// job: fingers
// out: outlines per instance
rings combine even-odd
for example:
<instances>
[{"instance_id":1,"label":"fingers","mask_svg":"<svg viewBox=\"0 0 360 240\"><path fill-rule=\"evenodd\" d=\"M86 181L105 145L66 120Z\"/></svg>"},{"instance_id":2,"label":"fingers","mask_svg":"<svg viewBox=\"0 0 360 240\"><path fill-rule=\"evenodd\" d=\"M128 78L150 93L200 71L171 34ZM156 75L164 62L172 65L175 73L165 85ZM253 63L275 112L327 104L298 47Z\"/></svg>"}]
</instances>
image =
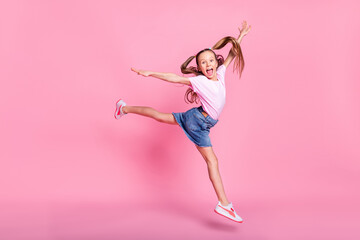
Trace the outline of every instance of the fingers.
<instances>
[{"instance_id":1,"label":"fingers","mask_svg":"<svg viewBox=\"0 0 360 240\"><path fill-rule=\"evenodd\" d=\"M247 21L243 21L242 26L242 28L238 27L240 34L246 34L250 31L251 27L251 25L249 25L248 26Z\"/></svg>"},{"instance_id":2,"label":"fingers","mask_svg":"<svg viewBox=\"0 0 360 240\"><path fill-rule=\"evenodd\" d=\"M135 72L139 75L146 76L144 73L144 70L134 69L136 68L131 68L131 70Z\"/></svg>"},{"instance_id":3,"label":"fingers","mask_svg":"<svg viewBox=\"0 0 360 240\"><path fill-rule=\"evenodd\" d=\"M242 23L242 27L246 27L248 24L246 20L245 19Z\"/></svg>"},{"instance_id":4,"label":"fingers","mask_svg":"<svg viewBox=\"0 0 360 240\"><path fill-rule=\"evenodd\" d=\"M130 69L135 72L139 75L140 73L140 71L136 69L132 68Z\"/></svg>"},{"instance_id":5,"label":"fingers","mask_svg":"<svg viewBox=\"0 0 360 240\"><path fill-rule=\"evenodd\" d=\"M241 33L245 28L246 30L247 22L245 21L243 21L241 29L239 26L238 28L240 32Z\"/></svg>"}]
</instances>

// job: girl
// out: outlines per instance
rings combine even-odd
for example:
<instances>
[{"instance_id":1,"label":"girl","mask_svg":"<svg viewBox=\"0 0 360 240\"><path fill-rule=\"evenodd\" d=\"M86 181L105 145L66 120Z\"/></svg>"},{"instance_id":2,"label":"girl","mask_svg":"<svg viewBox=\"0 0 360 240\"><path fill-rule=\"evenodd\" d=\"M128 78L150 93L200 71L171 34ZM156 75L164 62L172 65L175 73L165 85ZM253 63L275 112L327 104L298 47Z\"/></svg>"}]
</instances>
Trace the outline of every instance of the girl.
<instances>
[{"instance_id":1,"label":"girl","mask_svg":"<svg viewBox=\"0 0 360 240\"><path fill-rule=\"evenodd\" d=\"M235 60L234 70L238 70L240 78L244 66L244 62L240 44L243 37L250 31L251 28L245 20L242 25L242 29L239 28L240 33L237 39L229 36L220 40L211 48L203 49L194 56L189 57L181 66L181 72L184 74L195 74L195 77L185 77L170 73L155 72L131 68L131 70L142 76L146 77L150 76L173 83L179 83L190 86L185 95L186 99L191 103L201 101L201 106L193 108L185 112L179 113L162 113L150 107L136 106L129 106L121 99L116 103L115 118L118 119L127 114L132 113L152 118L160 122L171 124L178 125L182 128L188 138L195 143L197 149L205 160L207 164L209 176L218 198L218 203L214 210L215 212L232 220L241 223L243 220L235 211L232 204L226 197L218 166L218 160L213 150L209 136L210 130L218 121L219 116L225 104L225 71L234 58ZM225 61L221 55L217 55L213 50L223 48L227 43L231 43L232 47ZM197 67L186 67L195 57Z\"/></svg>"}]
</instances>

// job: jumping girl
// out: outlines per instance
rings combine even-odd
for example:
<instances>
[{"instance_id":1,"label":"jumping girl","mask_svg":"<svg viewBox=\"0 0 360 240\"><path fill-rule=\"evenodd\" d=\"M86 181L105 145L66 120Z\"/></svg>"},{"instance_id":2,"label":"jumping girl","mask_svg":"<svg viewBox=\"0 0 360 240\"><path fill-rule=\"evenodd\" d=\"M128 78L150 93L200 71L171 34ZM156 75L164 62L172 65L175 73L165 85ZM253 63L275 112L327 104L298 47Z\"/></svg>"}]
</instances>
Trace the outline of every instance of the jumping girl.
<instances>
[{"instance_id":1,"label":"jumping girl","mask_svg":"<svg viewBox=\"0 0 360 240\"><path fill-rule=\"evenodd\" d=\"M250 30L251 28L245 20L242 24L238 38L228 36L221 39L211 48L203 49L194 56L189 57L181 66L181 72L184 74L194 74L194 77L185 77L170 73L155 72L131 68L131 70L145 77L151 76L168 82L188 85L189 87L185 94L186 100L191 103L201 101L201 106L193 108L185 112L177 113L162 113L150 107L136 106L129 106L121 99L116 103L115 118L119 119L128 113L132 113L152 118L160 122L176 125L180 126L183 130L188 138L192 141L206 162L208 169L209 176L218 198L218 203L214 210L217 213L239 223L243 222L242 218L236 213L231 202L226 197L218 166L218 160L213 150L209 135L210 129L216 124L225 104L225 72L231 62L235 59L234 66L234 70L238 71L240 77L244 67L244 61L240 45L242 39ZM231 43L232 47L226 59L217 54L213 51L224 47L227 43ZM187 67L195 57L197 67Z\"/></svg>"}]
</instances>

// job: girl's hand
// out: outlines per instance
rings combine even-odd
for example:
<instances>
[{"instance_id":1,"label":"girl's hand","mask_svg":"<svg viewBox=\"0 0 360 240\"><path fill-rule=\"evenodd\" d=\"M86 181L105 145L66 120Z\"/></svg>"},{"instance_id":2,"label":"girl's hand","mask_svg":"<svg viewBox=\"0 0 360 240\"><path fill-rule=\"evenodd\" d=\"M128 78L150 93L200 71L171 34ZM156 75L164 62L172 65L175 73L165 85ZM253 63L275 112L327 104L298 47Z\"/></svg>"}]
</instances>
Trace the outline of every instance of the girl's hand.
<instances>
[{"instance_id":1,"label":"girl's hand","mask_svg":"<svg viewBox=\"0 0 360 240\"><path fill-rule=\"evenodd\" d=\"M133 68L130 69L135 72L139 75L141 75L145 77L146 77L150 76L151 72L151 71L142 70L138 70Z\"/></svg>"},{"instance_id":2,"label":"girl's hand","mask_svg":"<svg viewBox=\"0 0 360 240\"><path fill-rule=\"evenodd\" d=\"M251 25L248 25L246 21L243 21L241 30L240 27L238 28L240 32L239 35L238 40L245 36L250 30L251 29Z\"/></svg>"}]
</instances>

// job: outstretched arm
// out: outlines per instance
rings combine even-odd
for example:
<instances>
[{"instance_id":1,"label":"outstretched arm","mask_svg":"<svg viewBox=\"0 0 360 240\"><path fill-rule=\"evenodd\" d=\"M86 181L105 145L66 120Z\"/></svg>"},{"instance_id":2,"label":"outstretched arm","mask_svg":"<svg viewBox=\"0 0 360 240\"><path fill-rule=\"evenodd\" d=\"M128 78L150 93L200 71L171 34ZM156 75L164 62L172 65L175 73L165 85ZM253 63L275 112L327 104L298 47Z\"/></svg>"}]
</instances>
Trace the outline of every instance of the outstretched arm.
<instances>
[{"instance_id":1,"label":"outstretched arm","mask_svg":"<svg viewBox=\"0 0 360 240\"><path fill-rule=\"evenodd\" d=\"M190 85L191 84L189 79L185 77L180 76L173 73L168 73L156 72L144 70L139 70L132 68L130 69L138 74L146 77L150 76L166 81L172 83L178 83L186 85Z\"/></svg>"},{"instance_id":2,"label":"outstretched arm","mask_svg":"<svg viewBox=\"0 0 360 240\"><path fill-rule=\"evenodd\" d=\"M237 39L238 43L240 44L242 40L243 37L250 31L251 27L251 25L248 25L246 21L243 21L242 25L242 29L239 28L240 33ZM235 57L235 54L232 47L228 55L223 64L227 68L228 66L232 61Z\"/></svg>"}]
</instances>

